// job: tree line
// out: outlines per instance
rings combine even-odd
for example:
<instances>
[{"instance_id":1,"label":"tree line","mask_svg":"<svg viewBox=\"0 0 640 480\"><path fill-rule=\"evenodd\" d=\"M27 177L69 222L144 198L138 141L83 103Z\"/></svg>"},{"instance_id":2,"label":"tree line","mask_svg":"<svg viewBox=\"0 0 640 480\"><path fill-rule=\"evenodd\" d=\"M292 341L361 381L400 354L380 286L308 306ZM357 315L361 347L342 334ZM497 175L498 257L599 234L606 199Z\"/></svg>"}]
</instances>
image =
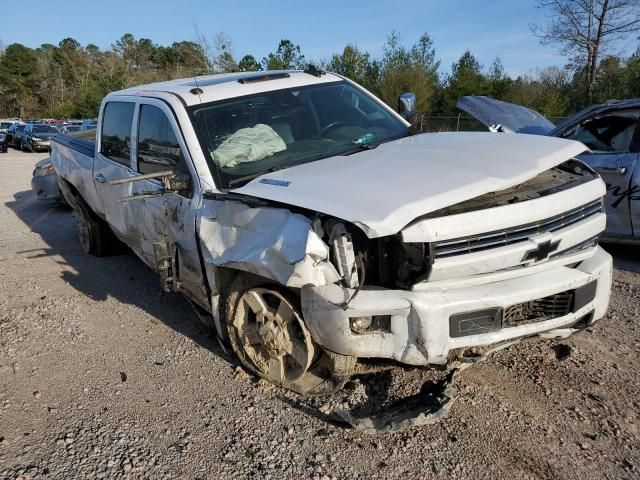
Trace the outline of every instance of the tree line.
<instances>
[{"instance_id":1,"label":"tree line","mask_svg":"<svg viewBox=\"0 0 640 480\"><path fill-rule=\"evenodd\" d=\"M549 117L563 117L588 104L608 99L640 97L640 46L633 54L626 56L610 51L607 41L638 30L640 19L631 23L629 10L620 10L620 5L637 0L543 0L539 6L550 9L551 15L548 23L533 30L543 43L557 43L567 51L567 65L540 69L514 78L506 73L499 56L489 65L482 65L471 51L467 51L447 69L442 68L433 40L426 32L408 47L398 33L392 32L385 41L382 55L375 57L351 43L327 59L315 60L307 58L299 45L288 39L281 40L274 51L260 60L249 54L236 59L231 42L225 34L218 34L212 41L202 35L195 41L176 42L169 46L158 45L150 39L125 34L108 49L101 49L92 44L84 46L72 38L65 38L57 44L44 44L34 49L14 42L0 51L0 117L45 118L90 118L96 116L102 98L108 92L150 82L214 73L305 68L310 63L345 76L359 83L395 108L399 93L410 91L417 94L419 112L435 116L457 114L455 103L461 95L484 95L528 106ZM599 4L602 9L584 13L585 35L594 37L587 41L573 30L562 34L563 16L574 3L579 6ZM595 22L599 19L604 25L598 38ZM620 14L623 23L612 30L617 18ZM618 7L610 14L604 8Z\"/></svg>"}]
</instances>

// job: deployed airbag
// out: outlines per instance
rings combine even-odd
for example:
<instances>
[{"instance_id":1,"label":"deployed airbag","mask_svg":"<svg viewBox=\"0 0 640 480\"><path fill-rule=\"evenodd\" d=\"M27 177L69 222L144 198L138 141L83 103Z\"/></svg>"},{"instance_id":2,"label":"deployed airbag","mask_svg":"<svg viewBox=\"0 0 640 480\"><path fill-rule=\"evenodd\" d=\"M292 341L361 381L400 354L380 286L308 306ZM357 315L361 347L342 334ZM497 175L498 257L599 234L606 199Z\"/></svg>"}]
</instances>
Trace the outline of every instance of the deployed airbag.
<instances>
[{"instance_id":1,"label":"deployed airbag","mask_svg":"<svg viewBox=\"0 0 640 480\"><path fill-rule=\"evenodd\" d=\"M286 150L286 145L283 139L269 126L265 124L258 124L253 127L240 129L231 135L221 143L219 147L212 152L214 160L222 167L233 167L243 163L259 161L280 151Z\"/></svg>"}]
</instances>

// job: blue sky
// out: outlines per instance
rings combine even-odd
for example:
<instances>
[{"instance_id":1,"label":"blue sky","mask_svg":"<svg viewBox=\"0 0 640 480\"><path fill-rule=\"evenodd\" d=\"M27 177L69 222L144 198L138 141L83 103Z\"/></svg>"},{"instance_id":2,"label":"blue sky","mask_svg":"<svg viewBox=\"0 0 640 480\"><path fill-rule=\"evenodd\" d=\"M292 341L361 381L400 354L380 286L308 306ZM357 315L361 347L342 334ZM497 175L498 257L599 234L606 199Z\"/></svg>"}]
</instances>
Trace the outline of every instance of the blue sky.
<instances>
[{"instance_id":1,"label":"blue sky","mask_svg":"<svg viewBox=\"0 0 640 480\"><path fill-rule=\"evenodd\" d=\"M468 48L484 65L489 66L495 56L500 56L507 72L514 76L552 65L562 66L566 61L551 47L541 46L530 31L529 25L543 18L543 13L533 7L533 0L478 1L474 0L371 0L367 1L327 0L310 2L301 0L260 1L256 0L226 1L208 0L65 0L55 3L50 0L31 0L27 10L38 13L32 16L21 7L20 21L3 21L0 30L0 40L6 45L16 42L35 48L43 43L56 43L63 38L71 36L83 44L92 43L106 49L124 33L150 38L160 44L169 44L178 40L196 40L197 32L212 37L219 32L225 32L231 39L236 58L250 52L259 60L275 48L281 38L288 38L299 44L307 58L319 59L328 57L348 43L353 43L375 56L380 55L386 37L393 29L401 33L404 43L411 45L425 31L430 32L444 71Z\"/></svg>"}]
</instances>

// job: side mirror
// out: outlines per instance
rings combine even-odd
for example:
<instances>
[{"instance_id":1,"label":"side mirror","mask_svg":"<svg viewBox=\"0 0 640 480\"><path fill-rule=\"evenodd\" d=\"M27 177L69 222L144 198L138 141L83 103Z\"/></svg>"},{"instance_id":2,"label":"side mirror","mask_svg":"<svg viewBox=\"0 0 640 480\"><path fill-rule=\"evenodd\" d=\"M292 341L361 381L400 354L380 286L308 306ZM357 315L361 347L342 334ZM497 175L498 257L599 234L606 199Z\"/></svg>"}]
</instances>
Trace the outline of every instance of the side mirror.
<instances>
[{"instance_id":1,"label":"side mirror","mask_svg":"<svg viewBox=\"0 0 640 480\"><path fill-rule=\"evenodd\" d=\"M398 98L398 112L402 117L413 125L415 123L417 114L417 101L415 93L402 93Z\"/></svg>"}]
</instances>

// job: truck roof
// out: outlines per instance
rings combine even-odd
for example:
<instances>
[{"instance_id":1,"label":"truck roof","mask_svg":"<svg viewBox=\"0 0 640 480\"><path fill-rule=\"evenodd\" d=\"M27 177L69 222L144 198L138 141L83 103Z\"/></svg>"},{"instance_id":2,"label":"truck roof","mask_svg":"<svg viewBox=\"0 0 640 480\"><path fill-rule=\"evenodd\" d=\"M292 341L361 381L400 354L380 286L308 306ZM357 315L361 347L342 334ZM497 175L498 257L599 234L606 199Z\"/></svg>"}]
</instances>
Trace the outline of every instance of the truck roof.
<instances>
[{"instance_id":1,"label":"truck roof","mask_svg":"<svg viewBox=\"0 0 640 480\"><path fill-rule=\"evenodd\" d=\"M336 74L322 72L316 75L298 70L243 72L210 75L179 79L132 87L109 94L110 95L133 95L152 96L157 92L170 93L178 96L188 105L193 105L269 91L305 86L310 85L340 81L344 79Z\"/></svg>"}]
</instances>

